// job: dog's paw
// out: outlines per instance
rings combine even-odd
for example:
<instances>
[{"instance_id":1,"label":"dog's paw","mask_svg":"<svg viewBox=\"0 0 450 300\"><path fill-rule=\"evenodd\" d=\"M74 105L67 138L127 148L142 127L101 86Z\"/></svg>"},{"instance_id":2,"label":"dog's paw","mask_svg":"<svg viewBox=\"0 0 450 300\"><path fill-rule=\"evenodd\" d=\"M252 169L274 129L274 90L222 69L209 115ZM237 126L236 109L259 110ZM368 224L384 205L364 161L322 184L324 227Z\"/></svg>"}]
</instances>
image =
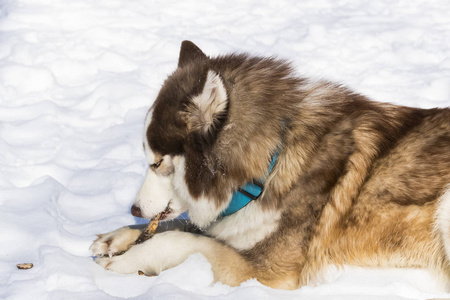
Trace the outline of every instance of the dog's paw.
<instances>
[{"instance_id":1,"label":"dog's paw","mask_svg":"<svg viewBox=\"0 0 450 300\"><path fill-rule=\"evenodd\" d=\"M94 256L101 257L112 257L123 253L129 250L134 244L137 239L141 233L141 230L137 229L132 229L128 227L124 227L108 233L96 235L99 237L91 244L90 249Z\"/></svg>"},{"instance_id":2,"label":"dog's paw","mask_svg":"<svg viewBox=\"0 0 450 300\"><path fill-rule=\"evenodd\" d=\"M145 259L143 256L145 255L144 248L143 244L133 246L129 251L128 251L121 255L115 256L107 256L97 257L95 262L105 269L119 273L126 274L138 273L140 271L144 272L145 274L149 274L145 267ZM153 275L153 273L150 274Z\"/></svg>"}]
</instances>

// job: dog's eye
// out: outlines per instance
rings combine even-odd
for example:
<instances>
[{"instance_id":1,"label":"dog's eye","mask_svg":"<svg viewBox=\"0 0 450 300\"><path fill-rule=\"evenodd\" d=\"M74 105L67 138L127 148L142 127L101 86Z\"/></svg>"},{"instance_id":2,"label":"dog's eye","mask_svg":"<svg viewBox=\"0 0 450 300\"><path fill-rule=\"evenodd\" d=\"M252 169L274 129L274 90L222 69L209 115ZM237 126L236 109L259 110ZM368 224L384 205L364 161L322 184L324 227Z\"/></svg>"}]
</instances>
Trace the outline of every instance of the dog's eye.
<instances>
[{"instance_id":1,"label":"dog's eye","mask_svg":"<svg viewBox=\"0 0 450 300\"><path fill-rule=\"evenodd\" d=\"M159 161L155 163L150 165L151 168L156 169L160 166L163 160L162 158L160 161L159 159Z\"/></svg>"}]
</instances>

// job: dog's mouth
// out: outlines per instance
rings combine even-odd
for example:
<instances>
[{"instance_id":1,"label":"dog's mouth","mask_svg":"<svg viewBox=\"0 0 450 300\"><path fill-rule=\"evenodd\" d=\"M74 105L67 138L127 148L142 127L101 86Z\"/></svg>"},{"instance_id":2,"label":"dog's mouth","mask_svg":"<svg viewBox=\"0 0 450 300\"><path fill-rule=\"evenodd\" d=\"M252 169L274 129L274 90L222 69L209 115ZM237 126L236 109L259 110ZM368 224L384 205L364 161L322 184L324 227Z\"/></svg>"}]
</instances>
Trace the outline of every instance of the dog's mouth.
<instances>
[{"instance_id":1,"label":"dog's mouth","mask_svg":"<svg viewBox=\"0 0 450 300\"><path fill-rule=\"evenodd\" d=\"M169 203L164 211L162 212L161 213L159 220L163 220L167 218L172 212L173 210L169 207L170 203L169 201Z\"/></svg>"}]
</instances>

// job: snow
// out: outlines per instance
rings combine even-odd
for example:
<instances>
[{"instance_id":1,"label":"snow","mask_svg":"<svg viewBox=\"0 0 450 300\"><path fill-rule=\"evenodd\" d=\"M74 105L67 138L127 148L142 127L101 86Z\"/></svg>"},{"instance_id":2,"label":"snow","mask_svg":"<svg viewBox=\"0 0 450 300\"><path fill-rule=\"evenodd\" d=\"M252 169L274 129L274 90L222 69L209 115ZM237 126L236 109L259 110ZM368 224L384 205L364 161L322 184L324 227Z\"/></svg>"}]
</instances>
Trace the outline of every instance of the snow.
<instances>
[{"instance_id":1,"label":"snow","mask_svg":"<svg viewBox=\"0 0 450 300\"><path fill-rule=\"evenodd\" d=\"M144 117L166 76L175 68L181 41L189 38L211 56L240 50L290 59L302 75L339 81L377 100L418 107L450 106L450 3L445 0L356 1L338 0L269 1L245 0L176 1L120 0L3 0L0 4L0 299L118 299L122 298L181 299L294 299L405 299L450 298L428 271L398 269L378 270L348 267L343 270L330 270L321 285L304 287L294 291L273 290L252 280L234 288L213 281L209 263L199 254L193 255L184 263L155 277L116 274L102 269L93 262L88 249L96 234L141 221L131 217L129 209L142 180L146 165L141 140ZM16 263L33 262L32 270L17 270Z\"/></svg>"}]
</instances>

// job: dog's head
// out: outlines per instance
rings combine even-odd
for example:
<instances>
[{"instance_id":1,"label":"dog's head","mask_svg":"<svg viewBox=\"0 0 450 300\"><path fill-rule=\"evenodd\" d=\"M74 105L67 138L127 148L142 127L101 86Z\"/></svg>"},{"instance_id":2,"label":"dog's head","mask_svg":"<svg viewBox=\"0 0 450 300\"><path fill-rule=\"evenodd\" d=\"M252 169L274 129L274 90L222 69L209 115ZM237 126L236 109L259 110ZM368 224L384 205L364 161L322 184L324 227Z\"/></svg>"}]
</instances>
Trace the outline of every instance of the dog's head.
<instances>
[{"instance_id":1,"label":"dog's head","mask_svg":"<svg viewBox=\"0 0 450 300\"><path fill-rule=\"evenodd\" d=\"M182 44L177 68L174 73L167 78L146 118L144 134L144 148L149 167L143 184L132 208L133 215L150 219L163 212L163 219L171 219L188 210L192 222L201 227L205 227L218 216L227 204L226 198L230 198L231 193L219 196L225 199L218 200L211 196L211 187L217 172L207 158L213 147L219 132L226 122L228 113L228 95L223 81L219 74L210 67L210 60L193 42L185 41Z\"/></svg>"}]
</instances>

